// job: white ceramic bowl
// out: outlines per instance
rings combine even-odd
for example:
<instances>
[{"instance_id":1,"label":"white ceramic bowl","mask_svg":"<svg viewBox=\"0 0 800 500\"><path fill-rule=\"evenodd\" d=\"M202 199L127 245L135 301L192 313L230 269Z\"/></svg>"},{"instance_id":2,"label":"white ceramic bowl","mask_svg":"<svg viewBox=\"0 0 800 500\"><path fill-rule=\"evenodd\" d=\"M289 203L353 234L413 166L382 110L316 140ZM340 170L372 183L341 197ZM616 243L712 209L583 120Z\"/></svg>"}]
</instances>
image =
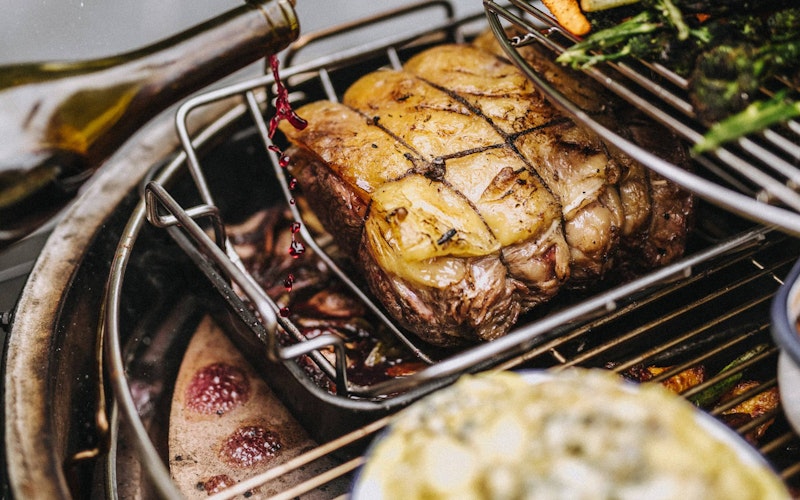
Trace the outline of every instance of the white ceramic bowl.
<instances>
[{"instance_id":1,"label":"white ceramic bowl","mask_svg":"<svg viewBox=\"0 0 800 500\"><path fill-rule=\"evenodd\" d=\"M565 488L585 489L587 483L591 498L606 498L599 492L613 490L623 498L672 498L677 485L713 485L727 489L724 499L752 487L761 491L749 498L790 498L784 486L760 454L730 428L659 386L642 386L625 381L604 371L575 369L557 374L539 371L500 375L521 376L522 384L537 385L528 401L524 386L504 380L500 386L487 385L479 378L497 375L467 376L452 386L430 395L398 414L388 428L371 444L366 465L357 473L352 500L388 499L387 490L396 493L420 475L426 483L425 498L484 498L472 494L490 484L495 498L507 483L515 493L546 490L544 495L531 498L574 498L575 492L567 494ZM582 455L564 454L559 435L577 436L568 441L586 448ZM644 481L635 478L644 462L651 464L651 471L663 466L665 471ZM463 430L487 426L491 429L480 429L480 441L472 435L465 439ZM681 491L680 498L709 498L708 492L701 493ZM561 401L556 408L570 407L570 411L550 411L554 398ZM535 459L546 465L532 473L530 465ZM478 416L470 415L465 426L461 417L462 412L478 412ZM536 443L520 454L520 443ZM464 470L471 471L472 482L464 481ZM404 492L397 497L412 500L415 495ZM433 487L444 493L428 497ZM462 489L459 481L478 486ZM612 429L625 429L609 439ZM513 396L518 390L523 395L518 402ZM612 414L605 414L607 406L614 405ZM437 432L455 440L439 439ZM626 471L624 476L611 476L621 470ZM560 451L550 456L544 449ZM556 439L552 448L545 439ZM574 392L575 397L562 396L566 392ZM605 466L613 462L623 466ZM518 477L529 478L523 484ZM538 425L546 418L548 425ZM504 403L514 399L512 406Z\"/></svg>"},{"instance_id":2,"label":"white ceramic bowl","mask_svg":"<svg viewBox=\"0 0 800 500\"><path fill-rule=\"evenodd\" d=\"M773 338L780 349L778 364L778 379L782 408L788 420L796 431L800 433L800 333L797 327L800 314L800 261L798 261L791 270L776 294L771 305L771 330Z\"/></svg>"}]
</instances>

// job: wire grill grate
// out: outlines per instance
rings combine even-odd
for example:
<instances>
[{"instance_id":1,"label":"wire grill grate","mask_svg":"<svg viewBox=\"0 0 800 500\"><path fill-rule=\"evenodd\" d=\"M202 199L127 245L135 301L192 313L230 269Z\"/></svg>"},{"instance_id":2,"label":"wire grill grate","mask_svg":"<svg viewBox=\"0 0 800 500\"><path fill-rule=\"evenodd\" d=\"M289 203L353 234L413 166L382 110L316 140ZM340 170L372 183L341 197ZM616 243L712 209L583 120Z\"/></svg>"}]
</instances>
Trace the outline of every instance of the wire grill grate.
<instances>
[{"instance_id":1,"label":"wire grill grate","mask_svg":"<svg viewBox=\"0 0 800 500\"><path fill-rule=\"evenodd\" d=\"M712 373L743 353L758 352L755 356L731 369L708 376L705 381L682 392L683 398L694 398L730 377L754 381L751 387L734 398L704 409L717 418L727 421L738 433L751 441L792 488L800 487L800 439L786 422L779 407L773 407L762 415L739 422L732 420L731 410L744 401L775 389L778 384L775 375L778 350L771 342L767 310L778 280L794 262L783 253L787 246L799 251L799 243L776 233L770 233L765 240L741 252L702 263L691 278L677 282L654 294L648 294L622 308L577 326L564 328L558 336L494 367L498 369L542 368L560 370L574 366L607 368L628 376L639 369L653 366L666 368L646 382L661 383L701 366ZM366 443L388 424L389 418L383 418L299 457L288 469L273 470L219 497L225 498L321 457L330 456L355 443ZM339 477L351 475L366 458L358 454L331 473ZM769 428L755 440L754 435L765 424ZM311 481L307 486L310 491L317 486Z\"/></svg>"}]
</instances>

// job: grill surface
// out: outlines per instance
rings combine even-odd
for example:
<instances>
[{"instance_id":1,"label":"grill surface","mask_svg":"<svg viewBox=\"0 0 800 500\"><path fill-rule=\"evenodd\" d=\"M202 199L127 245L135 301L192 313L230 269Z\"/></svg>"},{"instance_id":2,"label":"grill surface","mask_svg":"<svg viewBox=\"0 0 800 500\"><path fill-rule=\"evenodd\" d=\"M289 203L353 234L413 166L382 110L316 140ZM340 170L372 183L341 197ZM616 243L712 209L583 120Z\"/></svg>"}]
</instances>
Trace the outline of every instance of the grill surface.
<instances>
[{"instance_id":1,"label":"grill surface","mask_svg":"<svg viewBox=\"0 0 800 500\"><path fill-rule=\"evenodd\" d=\"M592 320L563 325L534 347L497 365L497 369L541 368L559 370L574 366L611 369L636 380L640 369L655 367L665 369L648 380L658 384L700 366L709 374L706 381L682 392L684 398L697 398L730 378L753 382L739 397L720 403L701 405L704 410L726 422L758 448L794 491L800 486L800 439L788 424L778 405L758 416L736 421L730 410L744 401L775 389L778 350L772 343L769 331L769 304L781 279L792 266L800 242L777 232L752 231L730 252L698 263L692 267L690 276L683 276L653 290L643 291ZM388 423L388 418L382 418L302 455L294 461L238 485L226 494L243 493L262 483L286 474L307 463L337 455L355 444L362 447ZM328 481L353 473L365 458L359 454L330 471L331 478L316 477L316 481ZM748 353L756 353L749 360L723 371L728 364ZM297 488L313 490L319 486L315 481ZM768 428L757 437L753 435L763 424ZM705 235L707 243L715 244L713 237ZM285 498L290 498L299 490L291 490Z\"/></svg>"},{"instance_id":2,"label":"grill surface","mask_svg":"<svg viewBox=\"0 0 800 500\"><path fill-rule=\"evenodd\" d=\"M188 167L199 188L201 203L185 210L156 179L146 191L148 219L159 227L165 227L223 292L234 296L232 288L225 288L228 278L252 306L261 322L246 318L254 341L265 347L269 358L288 365L299 356L309 356L336 385L338 409L357 413L379 400L379 408L390 412L468 372L489 369L592 367L609 368L631 377L653 367L665 369L650 380L657 383L701 365L710 375L707 381L682 393L685 398L697 398L731 378L755 381L754 387L733 400L703 408L719 418L733 423L729 410L739 403L776 387L777 350L769 337L769 302L798 254L800 242L784 232L767 229L711 205L701 205L700 223L687 259L634 281L583 297L572 297L547 306L504 338L460 352L443 355L415 342L391 323L387 323L414 356L428 366L414 375L371 385L353 385L343 367L344 348L339 340L328 335L307 340L297 327L281 316L279 307L252 278L226 239L224 221L213 200L214 186L206 182L196 148L199 139L190 137L183 126L191 110L234 96L244 98L244 111L255 123L258 143L267 150L284 197L290 201L294 196L266 132L265 109L272 98L273 76L267 76L233 85L195 98L180 109L177 116L186 155L172 164ZM281 71L296 104L321 98L336 100L350 82L367 71L383 65L398 66L406 54L433 42L462 41L486 26L482 16L379 40L355 53L339 53L306 63L291 64L298 52L287 54L289 65ZM321 458L336 458L340 465L276 498L291 498L353 472L364 461L359 452L349 459L352 449L363 450L370 438L387 424L386 412L367 412L366 425L344 433L284 464L211 498L230 498ZM800 488L800 442L777 407L760 416L732 424L741 435L750 436L764 424L771 423L754 443L793 489ZM380 318L384 315L321 247L304 223L299 235ZM124 278L125 264L115 266L108 307L118 307L118 290ZM144 431L133 438L144 443L143 461L158 469L158 454L147 447L148 436ZM290 346L278 346L274 333L282 327L299 342ZM127 408L118 391L131 391L122 379L117 389L127 419L137 419L136 408ZM339 360L333 364L318 351L324 347L335 349ZM108 358L117 372L125 371L118 351ZM213 240L194 219L212 220ZM296 204L288 204L295 220L304 220ZM746 353L757 354L731 368L729 364ZM316 40L312 37L293 48L298 51ZM120 336L112 320L107 335ZM118 340L109 348L119 350ZM168 480L168 472L156 471Z\"/></svg>"}]
</instances>

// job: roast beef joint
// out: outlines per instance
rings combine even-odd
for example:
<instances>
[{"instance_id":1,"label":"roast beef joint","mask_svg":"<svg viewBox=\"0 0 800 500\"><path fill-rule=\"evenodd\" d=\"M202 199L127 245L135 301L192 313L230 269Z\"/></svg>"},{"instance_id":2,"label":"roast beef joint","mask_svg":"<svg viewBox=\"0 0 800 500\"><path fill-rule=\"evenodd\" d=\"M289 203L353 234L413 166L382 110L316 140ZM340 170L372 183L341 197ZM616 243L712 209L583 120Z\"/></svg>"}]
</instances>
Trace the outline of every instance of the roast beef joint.
<instances>
[{"instance_id":1,"label":"roast beef joint","mask_svg":"<svg viewBox=\"0 0 800 500\"><path fill-rule=\"evenodd\" d=\"M372 291L398 323L432 345L451 346L495 339L507 333L523 313L553 298L559 291L587 287L611 276L635 273L669 263L683 254L691 224L694 202L692 195L637 163L577 125L545 100L515 66L506 60L491 35L483 35L470 44L445 44L429 48L410 58L401 70L383 69L364 75L348 88L341 102L317 101L296 110L309 124L302 131L285 124L280 128L290 143L291 169L316 215L346 253L352 255ZM628 112L581 82L569 83L591 97L599 117L638 142L643 142L681 166L688 164L684 146L655 125L623 114Z\"/></svg>"}]
</instances>

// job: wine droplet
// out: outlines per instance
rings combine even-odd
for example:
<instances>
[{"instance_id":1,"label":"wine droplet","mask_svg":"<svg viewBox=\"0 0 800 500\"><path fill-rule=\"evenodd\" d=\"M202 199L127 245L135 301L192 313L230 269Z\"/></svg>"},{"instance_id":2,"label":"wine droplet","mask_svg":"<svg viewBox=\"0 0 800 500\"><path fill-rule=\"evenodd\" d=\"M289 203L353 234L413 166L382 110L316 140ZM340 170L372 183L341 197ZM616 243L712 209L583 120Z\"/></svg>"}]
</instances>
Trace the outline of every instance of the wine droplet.
<instances>
[{"instance_id":1,"label":"wine droplet","mask_svg":"<svg viewBox=\"0 0 800 500\"><path fill-rule=\"evenodd\" d=\"M295 278L293 274L289 273L284 282L284 286L287 291L287 292L291 292Z\"/></svg>"},{"instance_id":2,"label":"wine droplet","mask_svg":"<svg viewBox=\"0 0 800 500\"><path fill-rule=\"evenodd\" d=\"M296 221L291 223L291 231L293 234L297 234L300 231L301 227L301 223Z\"/></svg>"},{"instance_id":3,"label":"wine droplet","mask_svg":"<svg viewBox=\"0 0 800 500\"><path fill-rule=\"evenodd\" d=\"M293 258L297 258L304 254L306 249L303 243L297 240L293 240L290 245L289 253Z\"/></svg>"},{"instance_id":4,"label":"wine droplet","mask_svg":"<svg viewBox=\"0 0 800 500\"><path fill-rule=\"evenodd\" d=\"M296 189L297 185L298 182L296 178L291 178L289 182L289 189L292 190Z\"/></svg>"},{"instance_id":5,"label":"wine droplet","mask_svg":"<svg viewBox=\"0 0 800 500\"><path fill-rule=\"evenodd\" d=\"M287 307L282 307L279 312L280 316L286 318L290 316L290 309Z\"/></svg>"}]
</instances>

